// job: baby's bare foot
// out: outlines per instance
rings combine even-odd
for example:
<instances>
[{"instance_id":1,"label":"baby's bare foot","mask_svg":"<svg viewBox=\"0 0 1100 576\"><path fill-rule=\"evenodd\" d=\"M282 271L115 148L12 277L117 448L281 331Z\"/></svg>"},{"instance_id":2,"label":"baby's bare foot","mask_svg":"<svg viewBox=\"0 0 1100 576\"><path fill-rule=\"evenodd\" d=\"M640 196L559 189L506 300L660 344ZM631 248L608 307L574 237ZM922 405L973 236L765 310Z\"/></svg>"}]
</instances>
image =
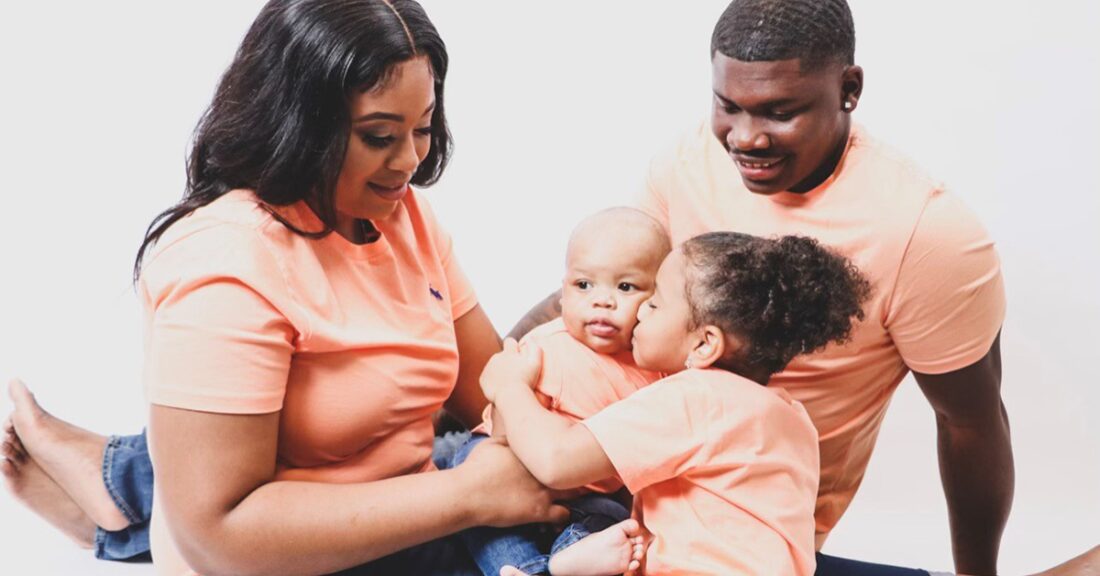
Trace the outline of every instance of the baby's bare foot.
<instances>
[{"instance_id":1,"label":"baby's bare foot","mask_svg":"<svg viewBox=\"0 0 1100 576\"><path fill-rule=\"evenodd\" d=\"M35 460L26 456L13 432L9 432L9 426L5 423L1 450L4 456L0 460L0 473L9 492L32 511L68 536L83 548L91 548L94 543L96 526L92 521L77 505L38 465Z\"/></svg>"},{"instance_id":2,"label":"baby's bare foot","mask_svg":"<svg viewBox=\"0 0 1100 576\"><path fill-rule=\"evenodd\" d=\"M130 524L110 496L103 482L102 461L107 438L67 423L45 412L37 403L34 397L21 381L16 380L9 383L9 394L16 408L12 416L15 432L27 454L87 515L95 524L109 531L122 530Z\"/></svg>"},{"instance_id":3,"label":"baby's bare foot","mask_svg":"<svg viewBox=\"0 0 1100 576\"><path fill-rule=\"evenodd\" d=\"M549 563L550 573L556 576L611 576L638 569L645 552L640 524L635 520L628 519L579 541L552 556Z\"/></svg>"}]
</instances>

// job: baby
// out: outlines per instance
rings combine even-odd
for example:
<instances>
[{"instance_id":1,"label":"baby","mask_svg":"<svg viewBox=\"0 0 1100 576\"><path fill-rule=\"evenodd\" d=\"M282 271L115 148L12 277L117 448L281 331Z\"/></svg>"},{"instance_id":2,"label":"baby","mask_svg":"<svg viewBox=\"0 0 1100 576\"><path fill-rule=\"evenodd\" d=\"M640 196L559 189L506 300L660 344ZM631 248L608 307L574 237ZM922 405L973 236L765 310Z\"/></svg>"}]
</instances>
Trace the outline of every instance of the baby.
<instances>
[{"instance_id":1,"label":"baby","mask_svg":"<svg viewBox=\"0 0 1100 576\"><path fill-rule=\"evenodd\" d=\"M646 574L766 574L810 576L814 573L814 514L819 468L817 434L804 409L782 390L766 387L771 375L783 369L792 358L846 339L871 288L852 264L805 237L766 239L722 231L695 237L668 255L658 271L654 295L641 307L633 340L633 356L638 367L670 375L578 423L543 408L532 389L541 365L538 347L505 342L505 350L490 361L481 377L482 388L496 411L496 422L506 424L510 447L538 480L551 488L566 489L617 476L634 495L634 515L653 537L645 556ZM640 556L636 541L604 537L625 530L615 526L575 544L553 559L571 566L600 565L610 574L634 569ZM511 567L502 576L521 572Z\"/></svg>"},{"instance_id":2,"label":"baby","mask_svg":"<svg viewBox=\"0 0 1100 576\"><path fill-rule=\"evenodd\" d=\"M661 374L636 367L631 352L631 341L640 306L653 294L656 272L670 248L666 233L656 221L636 209L614 207L587 218L573 231L568 245L561 300L562 317L533 330L523 341L542 350L543 364L535 378L534 391L541 403L556 414L571 421L584 419L659 379ZM529 574L551 573L557 576L621 573L618 564L636 562L635 549L640 528L625 506L607 495L619 490L623 484L611 475L588 484L590 494L565 504L573 512L570 525L555 538L548 555L540 551L543 527L531 526L504 529L476 528L461 535L480 569L487 575L497 576L503 567L514 566ZM561 552L588 535L615 526L600 537L611 541L600 548L625 551L625 558L599 558L609 569L587 561L574 567ZM456 452L450 466L458 466L487 435L504 439L506 431L487 409L484 423L476 429L471 439Z\"/></svg>"}]
</instances>

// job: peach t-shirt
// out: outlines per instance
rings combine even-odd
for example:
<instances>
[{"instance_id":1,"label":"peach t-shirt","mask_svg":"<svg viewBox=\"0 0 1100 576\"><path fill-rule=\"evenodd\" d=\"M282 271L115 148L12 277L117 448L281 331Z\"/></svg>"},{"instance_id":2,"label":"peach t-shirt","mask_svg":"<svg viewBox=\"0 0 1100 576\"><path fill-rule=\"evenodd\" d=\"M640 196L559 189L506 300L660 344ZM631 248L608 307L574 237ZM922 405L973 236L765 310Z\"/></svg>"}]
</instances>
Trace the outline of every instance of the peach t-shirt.
<instances>
[{"instance_id":1,"label":"peach t-shirt","mask_svg":"<svg viewBox=\"0 0 1100 576\"><path fill-rule=\"evenodd\" d=\"M236 190L178 221L162 236L143 267L139 287L145 306L145 388L151 404L226 414L259 414L281 411L276 479L340 483L363 482L430 470L433 433L431 417L451 394L459 370L454 321L476 306L476 296L453 256L451 242L418 192L410 192L389 218L375 222L382 238L373 244L355 245L335 233L318 240L295 234L261 207L252 191ZM170 541L159 507L153 509L152 546L158 574L191 574ZM320 230L320 220L302 202L277 211L302 230Z\"/></svg>"},{"instance_id":2,"label":"peach t-shirt","mask_svg":"<svg viewBox=\"0 0 1100 576\"><path fill-rule=\"evenodd\" d=\"M542 351L542 369L535 390L540 399L550 410L576 421L592 416L604 408L631 395L638 390L660 379L662 374L637 367L630 351L611 356L595 352L569 334L562 319L558 318L535 328L522 339L523 345L537 345ZM623 486L619 479L607 479L587 487L597 492L612 493ZM491 406L485 410L483 424L475 431L492 434Z\"/></svg>"},{"instance_id":3,"label":"peach t-shirt","mask_svg":"<svg viewBox=\"0 0 1100 576\"><path fill-rule=\"evenodd\" d=\"M654 537L646 556L646 574L782 575L811 576L815 570L813 509L818 483L817 433L804 409L783 390L766 387L722 369L690 369L667 377L583 421L599 443L629 490L635 495L635 515Z\"/></svg>"},{"instance_id":4,"label":"peach t-shirt","mask_svg":"<svg viewBox=\"0 0 1100 576\"><path fill-rule=\"evenodd\" d=\"M873 285L873 296L865 306L866 320L856 325L850 343L796 359L784 371L773 376L769 386L782 387L805 406L819 432L822 470L816 513L819 546L847 508L862 479L891 395L909 370L936 375L961 369L981 359L989 350L1002 324L1006 304L999 260L992 240L970 210L902 156L867 135L859 126L853 127L847 149L835 173L818 187L803 194L783 192L767 196L747 191L735 166L706 124L689 134L671 153L654 161L641 207L665 226L674 245L706 231L734 231L767 237L796 234L813 237L851 259Z\"/></svg>"}]
</instances>

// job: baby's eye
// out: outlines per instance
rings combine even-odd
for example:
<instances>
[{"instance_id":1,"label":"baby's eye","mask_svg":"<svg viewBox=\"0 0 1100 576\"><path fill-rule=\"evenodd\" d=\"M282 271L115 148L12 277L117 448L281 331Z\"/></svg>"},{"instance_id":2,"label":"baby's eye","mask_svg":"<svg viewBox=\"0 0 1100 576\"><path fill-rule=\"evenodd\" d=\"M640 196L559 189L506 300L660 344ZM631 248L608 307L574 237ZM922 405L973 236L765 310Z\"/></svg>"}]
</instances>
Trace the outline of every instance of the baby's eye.
<instances>
[{"instance_id":1,"label":"baby's eye","mask_svg":"<svg viewBox=\"0 0 1100 576\"><path fill-rule=\"evenodd\" d=\"M618 290L628 293L638 290L636 286L630 283L623 282L618 284Z\"/></svg>"},{"instance_id":2,"label":"baby's eye","mask_svg":"<svg viewBox=\"0 0 1100 576\"><path fill-rule=\"evenodd\" d=\"M586 280L577 280L574 284L577 288L583 291L588 289L591 287L591 283Z\"/></svg>"}]
</instances>

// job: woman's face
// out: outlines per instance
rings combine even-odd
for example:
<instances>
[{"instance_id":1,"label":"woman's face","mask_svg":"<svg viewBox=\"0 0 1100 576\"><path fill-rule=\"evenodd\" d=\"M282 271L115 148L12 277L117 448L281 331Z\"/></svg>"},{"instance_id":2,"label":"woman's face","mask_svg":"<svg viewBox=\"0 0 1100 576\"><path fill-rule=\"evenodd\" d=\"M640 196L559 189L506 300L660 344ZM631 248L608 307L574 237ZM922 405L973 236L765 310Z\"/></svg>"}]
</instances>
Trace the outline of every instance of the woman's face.
<instances>
[{"instance_id":1,"label":"woman's face","mask_svg":"<svg viewBox=\"0 0 1100 576\"><path fill-rule=\"evenodd\" d=\"M642 368L667 373L674 373L684 369L686 360L698 339L696 331L691 329L691 312L686 292L686 282L687 262L680 250L674 250L665 259L657 272L655 292L651 298L642 305L638 312L638 322L634 330L633 354L636 364Z\"/></svg>"},{"instance_id":2,"label":"woman's face","mask_svg":"<svg viewBox=\"0 0 1100 576\"><path fill-rule=\"evenodd\" d=\"M366 92L357 92L349 98L351 126L345 158L337 182L334 199L337 216L337 232L349 238L354 236L358 219L376 220L388 217L408 191L408 183L431 148L431 119L435 104L433 75L427 58L421 57L397 64L386 81Z\"/></svg>"}]
</instances>

